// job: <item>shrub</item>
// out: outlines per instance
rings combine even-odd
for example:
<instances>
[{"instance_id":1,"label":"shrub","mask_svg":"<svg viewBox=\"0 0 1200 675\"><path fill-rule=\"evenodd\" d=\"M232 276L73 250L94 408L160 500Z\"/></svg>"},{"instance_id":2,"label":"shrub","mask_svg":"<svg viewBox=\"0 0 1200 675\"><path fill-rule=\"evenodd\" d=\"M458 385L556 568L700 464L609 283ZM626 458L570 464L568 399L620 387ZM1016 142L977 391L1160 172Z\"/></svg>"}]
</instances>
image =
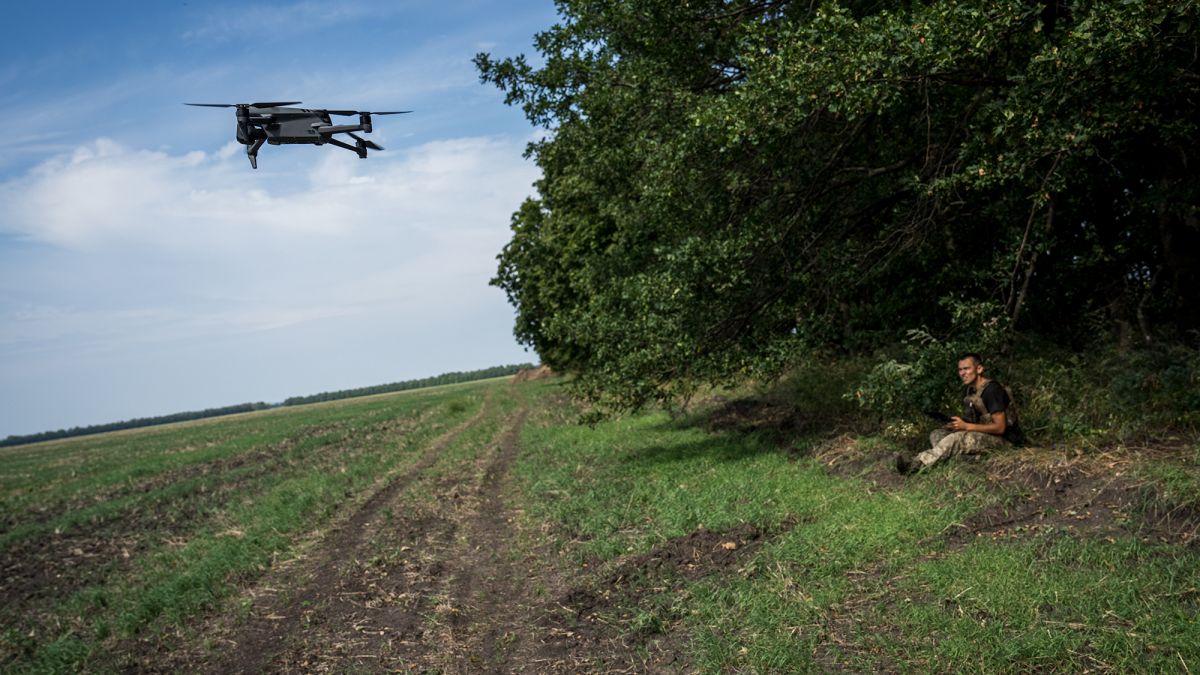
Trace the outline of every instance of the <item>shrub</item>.
<instances>
[{"instance_id":1,"label":"shrub","mask_svg":"<svg viewBox=\"0 0 1200 675\"><path fill-rule=\"evenodd\" d=\"M890 358L877 364L847 396L857 401L860 406L879 415L885 436L898 439L912 434L913 421L921 417L925 410L958 410L961 406L952 383L958 360L963 353L976 352L984 355L989 376L1005 381L1004 369L993 365L999 361L989 356L1003 353L1009 342L1008 323L999 308L986 304L971 304L947 298L942 303L951 314L953 330L948 337L939 337L924 329L909 330L903 346L904 354L899 358Z\"/></svg>"},{"instance_id":2,"label":"shrub","mask_svg":"<svg viewBox=\"0 0 1200 675\"><path fill-rule=\"evenodd\" d=\"M924 409L957 410L961 407L951 370L962 353L977 350L984 355L989 375L1011 387L1019 405L1021 424L1032 445L1068 442L1095 445L1132 442L1180 434L1195 435L1200 427L1200 352L1184 346L1159 344L1130 349L1104 342L1082 351L1072 351L1052 344L1029 341L1007 343L1002 321L983 319L983 311L957 315L961 329L956 336L938 338L925 331L910 331L902 357L880 361L848 396L882 417L884 435L898 440L911 435Z\"/></svg>"}]
</instances>

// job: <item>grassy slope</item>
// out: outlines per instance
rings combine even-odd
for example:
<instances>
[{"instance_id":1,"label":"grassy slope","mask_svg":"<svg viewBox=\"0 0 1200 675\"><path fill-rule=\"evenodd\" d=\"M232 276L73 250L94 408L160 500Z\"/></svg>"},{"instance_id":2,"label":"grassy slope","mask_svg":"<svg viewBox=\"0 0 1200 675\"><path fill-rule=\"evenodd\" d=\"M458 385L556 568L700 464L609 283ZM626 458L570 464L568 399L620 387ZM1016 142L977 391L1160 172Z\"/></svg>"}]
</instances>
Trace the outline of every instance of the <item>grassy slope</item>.
<instances>
[{"instance_id":1,"label":"grassy slope","mask_svg":"<svg viewBox=\"0 0 1200 675\"><path fill-rule=\"evenodd\" d=\"M706 671L950 670L1022 672L1037 668L1156 672L1200 667L1200 551L1192 540L1161 541L1132 529L1098 534L1053 527L1011 530L1003 537L955 538L952 534L979 511L1027 498L1020 488L998 489L987 472L965 463L895 485L830 474L812 449L829 434L795 437L783 448L763 434L705 431L701 417L683 421L652 413L583 428L555 383L529 383L520 389L532 407L511 495L537 550L551 550L568 587L604 596L591 619L647 653L684 652L682 664ZM75 670L134 638L172 632L213 611L236 611L236 589L349 513L383 481L410 468L430 439L486 409L487 413L431 472L461 471L474 460L453 454L487 442L515 405L509 388L494 382L312 406L0 451L0 557L45 562L58 581L1 621L0 669ZM1200 450L1136 468L1148 490L1140 506L1151 509L1168 492L1174 504L1200 502ZM699 568L643 564L652 553L699 532L739 533L741 544L726 564L705 566L712 551L695 551ZM842 439L860 452L886 454L875 439ZM420 504L419 483L407 497Z\"/></svg>"}]
</instances>

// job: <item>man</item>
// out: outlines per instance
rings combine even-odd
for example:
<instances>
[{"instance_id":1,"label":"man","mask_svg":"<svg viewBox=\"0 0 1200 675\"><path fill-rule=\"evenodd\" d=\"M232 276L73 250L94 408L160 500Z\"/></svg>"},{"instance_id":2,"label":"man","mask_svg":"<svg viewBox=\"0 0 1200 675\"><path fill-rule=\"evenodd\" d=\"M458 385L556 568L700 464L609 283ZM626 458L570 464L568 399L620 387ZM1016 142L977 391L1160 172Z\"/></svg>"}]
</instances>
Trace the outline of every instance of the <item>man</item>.
<instances>
[{"instance_id":1,"label":"man","mask_svg":"<svg viewBox=\"0 0 1200 675\"><path fill-rule=\"evenodd\" d=\"M1019 444L1024 440L1017 418L1016 408L1006 387L984 376L985 366L977 353L967 353L958 362L958 375L963 384L964 413L962 417L951 417L942 429L935 430L930 436L931 448L913 457L901 453L896 458L896 469L903 474L914 473L952 456L963 454L979 454L1006 444Z\"/></svg>"}]
</instances>

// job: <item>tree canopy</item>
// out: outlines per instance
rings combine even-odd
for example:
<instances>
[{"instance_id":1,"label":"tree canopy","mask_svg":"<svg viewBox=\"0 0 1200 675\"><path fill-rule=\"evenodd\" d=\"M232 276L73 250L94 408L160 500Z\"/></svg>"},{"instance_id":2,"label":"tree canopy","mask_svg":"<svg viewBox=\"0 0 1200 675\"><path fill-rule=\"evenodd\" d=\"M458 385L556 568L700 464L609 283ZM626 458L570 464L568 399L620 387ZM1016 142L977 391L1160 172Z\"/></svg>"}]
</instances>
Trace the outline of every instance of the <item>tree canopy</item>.
<instances>
[{"instance_id":1,"label":"tree canopy","mask_svg":"<svg viewBox=\"0 0 1200 675\"><path fill-rule=\"evenodd\" d=\"M515 333L554 369L577 373L584 388L615 406L634 406L746 373L774 372L801 348L857 349L895 340L911 329L950 331L956 318L1038 334L1077 347L1103 336L1135 341L1194 339L1200 324L1200 195L1195 154L1200 86L1197 1L964 0L943 2L789 2L782 0L558 0L560 22L535 36L540 66L523 56L475 58L482 79L499 87L547 136L528 148L543 172L537 191L512 217L512 238L501 254L495 280L518 310Z\"/></svg>"}]
</instances>

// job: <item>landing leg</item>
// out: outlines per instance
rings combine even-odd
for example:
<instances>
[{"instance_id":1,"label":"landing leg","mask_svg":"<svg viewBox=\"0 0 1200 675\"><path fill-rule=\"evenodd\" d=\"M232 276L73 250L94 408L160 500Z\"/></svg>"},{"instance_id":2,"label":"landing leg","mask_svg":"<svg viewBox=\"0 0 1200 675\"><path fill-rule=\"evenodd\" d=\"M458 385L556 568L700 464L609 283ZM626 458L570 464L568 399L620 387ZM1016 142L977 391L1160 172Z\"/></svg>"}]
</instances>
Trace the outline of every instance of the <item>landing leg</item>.
<instances>
[{"instance_id":1,"label":"landing leg","mask_svg":"<svg viewBox=\"0 0 1200 675\"><path fill-rule=\"evenodd\" d=\"M257 155L258 151L266 140L265 138L256 138L251 145L247 145L246 152L253 169L257 169Z\"/></svg>"}]
</instances>

